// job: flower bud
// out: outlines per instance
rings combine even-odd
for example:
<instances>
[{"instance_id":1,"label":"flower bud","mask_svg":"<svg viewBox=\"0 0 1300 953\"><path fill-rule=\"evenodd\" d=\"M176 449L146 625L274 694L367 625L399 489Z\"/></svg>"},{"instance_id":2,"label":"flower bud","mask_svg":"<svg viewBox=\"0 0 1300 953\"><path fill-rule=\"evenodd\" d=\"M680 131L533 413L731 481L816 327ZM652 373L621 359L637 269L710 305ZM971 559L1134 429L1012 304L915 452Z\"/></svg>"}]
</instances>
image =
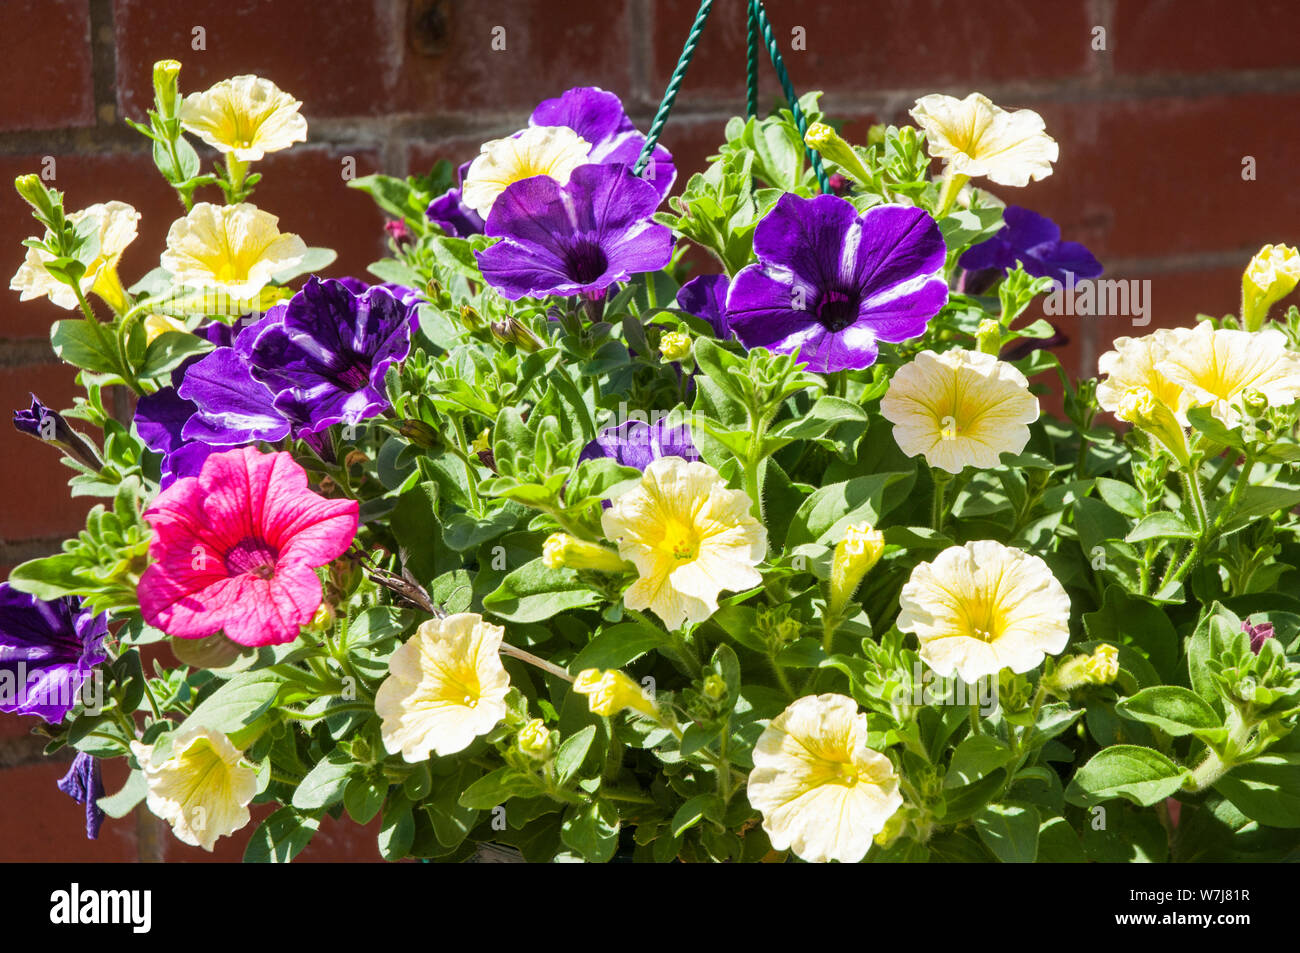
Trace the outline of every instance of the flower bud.
<instances>
[{"instance_id":1,"label":"flower bud","mask_svg":"<svg viewBox=\"0 0 1300 953\"><path fill-rule=\"evenodd\" d=\"M531 720L520 729L516 737L516 742L520 751L527 756L539 761L547 761L551 756L554 749L551 730L547 729L542 719L537 718Z\"/></svg>"},{"instance_id":2,"label":"flower bud","mask_svg":"<svg viewBox=\"0 0 1300 953\"><path fill-rule=\"evenodd\" d=\"M1266 640L1275 638L1274 625L1270 622L1264 622L1254 625L1247 619L1242 621L1241 626L1243 632L1247 633L1250 639L1250 647L1255 656L1259 654Z\"/></svg>"},{"instance_id":3,"label":"flower bud","mask_svg":"<svg viewBox=\"0 0 1300 953\"><path fill-rule=\"evenodd\" d=\"M581 540L565 533L553 533L543 544L543 562L546 567L552 569L566 568L595 570L604 572L619 573L632 568L616 551L600 544Z\"/></svg>"},{"instance_id":4,"label":"flower bud","mask_svg":"<svg viewBox=\"0 0 1300 953\"><path fill-rule=\"evenodd\" d=\"M460 314L463 325L470 331L476 331L484 328L486 324L477 310L467 304L461 307Z\"/></svg>"},{"instance_id":5,"label":"flower bud","mask_svg":"<svg viewBox=\"0 0 1300 953\"><path fill-rule=\"evenodd\" d=\"M31 205L46 221L53 217L53 204L48 191L37 174L29 173L15 178L15 188L21 197Z\"/></svg>"},{"instance_id":6,"label":"flower bud","mask_svg":"<svg viewBox=\"0 0 1300 953\"><path fill-rule=\"evenodd\" d=\"M404 419L398 422L397 431L414 445L427 449L435 449L441 445L441 439L437 431L429 424L417 419Z\"/></svg>"},{"instance_id":7,"label":"flower bud","mask_svg":"<svg viewBox=\"0 0 1300 953\"><path fill-rule=\"evenodd\" d=\"M1263 325L1270 307L1293 290L1300 281L1300 253L1293 247L1282 245L1265 245L1252 259L1243 275L1242 324L1247 331L1257 331Z\"/></svg>"},{"instance_id":8,"label":"flower bud","mask_svg":"<svg viewBox=\"0 0 1300 953\"><path fill-rule=\"evenodd\" d=\"M573 685L573 691L587 696L590 712L605 716L612 716L624 710L629 709L651 718L659 718L658 709L639 685L622 671L586 669L578 674Z\"/></svg>"},{"instance_id":9,"label":"flower bud","mask_svg":"<svg viewBox=\"0 0 1300 953\"><path fill-rule=\"evenodd\" d=\"M804 138L806 145L837 165L860 184L870 184L871 177L861 160L846 141L831 126L818 122L809 126Z\"/></svg>"},{"instance_id":10,"label":"flower bud","mask_svg":"<svg viewBox=\"0 0 1300 953\"><path fill-rule=\"evenodd\" d=\"M1262 417L1270 406L1266 394L1254 389L1248 389L1242 395L1242 405L1244 410L1253 417Z\"/></svg>"},{"instance_id":11,"label":"flower bud","mask_svg":"<svg viewBox=\"0 0 1300 953\"><path fill-rule=\"evenodd\" d=\"M1119 675L1118 649L1113 645L1104 644L1099 646L1090 654L1077 654L1061 660L1052 673L1044 678L1043 685L1048 692L1059 697L1066 697L1072 692L1088 686L1112 684Z\"/></svg>"},{"instance_id":12,"label":"flower bud","mask_svg":"<svg viewBox=\"0 0 1300 953\"><path fill-rule=\"evenodd\" d=\"M725 679L715 673L709 675L704 679L703 686L703 694L712 701L720 701L726 696L727 690Z\"/></svg>"},{"instance_id":13,"label":"flower bud","mask_svg":"<svg viewBox=\"0 0 1300 953\"><path fill-rule=\"evenodd\" d=\"M159 60L153 65L153 81L158 112L161 118L169 119L175 116L178 96L178 75L182 65L177 60Z\"/></svg>"},{"instance_id":14,"label":"flower bud","mask_svg":"<svg viewBox=\"0 0 1300 953\"><path fill-rule=\"evenodd\" d=\"M527 353L532 353L541 349L545 344L534 333L514 317L508 317L501 321L491 323L490 328L492 335L502 342L514 344L518 348Z\"/></svg>"},{"instance_id":15,"label":"flower bud","mask_svg":"<svg viewBox=\"0 0 1300 953\"><path fill-rule=\"evenodd\" d=\"M1002 333L1002 325L996 320L987 318L980 321L977 330L977 349L981 352L996 356L1001 351Z\"/></svg>"},{"instance_id":16,"label":"flower bud","mask_svg":"<svg viewBox=\"0 0 1300 953\"><path fill-rule=\"evenodd\" d=\"M1148 388L1134 387L1127 390L1120 398L1117 409L1117 416L1148 433L1168 449L1178 462L1185 468L1190 464L1185 432L1169 408L1159 401Z\"/></svg>"},{"instance_id":17,"label":"flower bud","mask_svg":"<svg viewBox=\"0 0 1300 953\"><path fill-rule=\"evenodd\" d=\"M880 559L885 545L882 534L867 522L849 525L843 539L837 544L832 558L830 580L830 595L827 612L834 617L839 616L865 576Z\"/></svg>"},{"instance_id":18,"label":"flower bud","mask_svg":"<svg viewBox=\"0 0 1300 953\"><path fill-rule=\"evenodd\" d=\"M148 315L142 323L146 334L146 344L150 344L157 338L164 333L175 331L183 333L187 330L184 325L174 318L162 314L155 313Z\"/></svg>"},{"instance_id":19,"label":"flower bud","mask_svg":"<svg viewBox=\"0 0 1300 953\"><path fill-rule=\"evenodd\" d=\"M667 332L660 338L660 350L664 360L670 362L679 362L690 356L692 348L691 340L688 334L680 332Z\"/></svg>"}]
</instances>

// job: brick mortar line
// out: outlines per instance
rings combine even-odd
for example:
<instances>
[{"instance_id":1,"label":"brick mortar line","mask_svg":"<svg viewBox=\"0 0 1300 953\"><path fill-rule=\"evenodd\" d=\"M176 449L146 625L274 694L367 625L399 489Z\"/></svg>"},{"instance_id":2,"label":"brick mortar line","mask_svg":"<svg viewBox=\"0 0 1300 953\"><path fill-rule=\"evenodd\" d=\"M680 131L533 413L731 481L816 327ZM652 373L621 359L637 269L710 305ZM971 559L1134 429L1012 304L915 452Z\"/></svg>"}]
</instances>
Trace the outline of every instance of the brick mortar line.
<instances>
[{"instance_id":1,"label":"brick mortar line","mask_svg":"<svg viewBox=\"0 0 1300 953\"><path fill-rule=\"evenodd\" d=\"M14 738L0 739L0 770L18 768L51 761L58 762L71 762L72 754L67 748L48 756L43 753L48 741L36 735L25 735Z\"/></svg>"},{"instance_id":2,"label":"brick mortar line","mask_svg":"<svg viewBox=\"0 0 1300 953\"><path fill-rule=\"evenodd\" d=\"M33 559L60 553L65 536L55 536L13 541L0 539L0 564L13 565Z\"/></svg>"}]
</instances>

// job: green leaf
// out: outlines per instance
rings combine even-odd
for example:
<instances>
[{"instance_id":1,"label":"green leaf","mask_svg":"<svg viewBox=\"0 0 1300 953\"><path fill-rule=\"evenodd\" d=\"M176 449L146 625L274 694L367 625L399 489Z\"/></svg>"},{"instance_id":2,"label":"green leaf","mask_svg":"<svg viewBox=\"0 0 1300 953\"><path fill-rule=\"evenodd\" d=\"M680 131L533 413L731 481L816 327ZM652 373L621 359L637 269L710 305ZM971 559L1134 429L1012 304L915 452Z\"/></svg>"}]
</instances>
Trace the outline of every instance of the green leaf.
<instances>
[{"instance_id":1,"label":"green leaf","mask_svg":"<svg viewBox=\"0 0 1300 953\"><path fill-rule=\"evenodd\" d=\"M503 767L483 776L467 787L459 796L458 803L463 807L486 810L493 808L516 796L537 794L537 784L528 776L511 767Z\"/></svg>"},{"instance_id":2,"label":"green leaf","mask_svg":"<svg viewBox=\"0 0 1300 953\"><path fill-rule=\"evenodd\" d=\"M117 373L120 369L117 356L106 343L114 333L111 327L100 327L104 339L103 343L85 319L67 319L55 322L51 330L51 343L55 352L63 361L94 373Z\"/></svg>"},{"instance_id":3,"label":"green leaf","mask_svg":"<svg viewBox=\"0 0 1300 953\"><path fill-rule=\"evenodd\" d=\"M343 799L350 777L360 767L344 755L332 755L317 763L295 790L292 800L292 806L304 812L329 807Z\"/></svg>"},{"instance_id":4,"label":"green leaf","mask_svg":"<svg viewBox=\"0 0 1300 953\"><path fill-rule=\"evenodd\" d=\"M1195 539L1199 534L1179 516L1171 512L1152 513L1142 519L1125 537L1126 542L1138 542L1153 539Z\"/></svg>"},{"instance_id":5,"label":"green leaf","mask_svg":"<svg viewBox=\"0 0 1300 953\"><path fill-rule=\"evenodd\" d=\"M1141 519L1144 513L1143 499L1141 493L1129 484L1116 480L1098 476L1094 482L1100 498L1113 509L1133 519Z\"/></svg>"},{"instance_id":6,"label":"green leaf","mask_svg":"<svg viewBox=\"0 0 1300 953\"><path fill-rule=\"evenodd\" d=\"M337 254L333 249L321 247L308 247L302 260L296 264L288 266L275 274L272 279L277 283L283 285L304 274L317 273L325 269L337 259Z\"/></svg>"},{"instance_id":7,"label":"green leaf","mask_svg":"<svg viewBox=\"0 0 1300 953\"><path fill-rule=\"evenodd\" d=\"M596 725L590 725L564 739L555 757L555 769L558 782L562 785L574 777L584 761L596 735Z\"/></svg>"},{"instance_id":8,"label":"green leaf","mask_svg":"<svg viewBox=\"0 0 1300 953\"><path fill-rule=\"evenodd\" d=\"M343 802L348 814L357 825L367 825L381 809L388 792L388 786L386 782L367 777L354 776L345 787Z\"/></svg>"},{"instance_id":9,"label":"green leaf","mask_svg":"<svg viewBox=\"0 0 1300 953\"><path fill-rule=\"evenodd\" d=\"M1106 591L1102 607L1082 617L1089 639L1122 647L1130 646L1147 659L1155 670L1168 680L1172 677L1179 658L1180 642L1177 633L1167 614L1158 607L1139 597L1130 594L1118 585L1110 585Z\"/></svg>"},{"instance_id":10,"label":"green leaf","mask_svg":"<svg viewBox=\"0 0 1300 953\"><path fill-rule=\"evenodd\" d=\"M988 805L973 817L973 824L980 839L1002 863L1033 863L1037 857L1040 820L1038 812L1033 806L1010 803Z\"/></svg>"},{"instance_id":11,"label":"green leaf","mask_svg":"<svg viewBox=\"0 0 1300 953\"><path fill-rule=\"evenodd\" d=\"M109 817L122 818L132 811L147 796L147 785L142 771L136 769L131 771L123 787L115 793L98 799L98 805Z\"/></svg>"},{"instance_id":12,"label":"green leaf","mask_svg":"<svg viewBox=\"0 0 1300 953\"><path fill-rule=\"evenodd\" d=\"M512 622L538 622L568 610L593 605L605 598L600 593L591 589L581 582L574 571L566 569L548 569L540 556L507 575L498 588L483 599L484 610L495 616Z\"/></svg>"},{"instance_id":13,"label":"green leaf","mask_svg":"<svg viewBox=\"0 0 1300 953\"><path fill-rule=\"evenodd\" d=\"M265 670L241 673L232 678L196 707L178 730L198 726L230 734L247 725L272 706L284 681L281 676Z\"/></svg>"},{"instance_id":14,"label":"green leaf","mask_svg":"<svg viewBox=\"0 0 1300 953\"><path fill-rule=\"evenodd\" d=\"M249 840L243 859L250 863L287 863L300 853L309 843L319 827L319 818L300 814L290 807L282 807L267 818L257 829Z\"/></svg>"},{"instance_id":15,"label":"green leaf","mask_svg":"<svg viewBox=\"0 0 1300 953\"><path fill-rule=\"evenodd\" d=\"M812 493L799 509L792 520L786 541L787 550L805 543L815 542L829 545L839 541L849 523L864 521L876 525L886 513L905 499L915 478L915 470L875 474L829 485Z\"/></svg>"},{"instance_id":16,"label":"green leaf","mask_svg":"<svg viewBox=\"0 0 1300 953\"><path fill-rule=\"evenodd\" d=\"M211 350L211 343L191 333L180 331L166 331L149 343L137 375L142 378L154 378L170 372L190 356Z\"/></svg>"},{"instance_id":17,"label":"green leaf","mask_svg":"<svg viewBox=\"0 0 1300 953\"><path fill-rule=\"evenodd\" d=\"M1189 681L1192 691L1203 699L1209 700L1217 713L1223 711L1223 705L1216 682L1212 676L1209 663L1220 658L1241 630L1239 618L1216 601L1208 610L1197 627L1188 643L1187 658Z\"/></svg>"},{"instance_id":18,"label":"green leaf","mask_svg":"<svg viewBox=\"0 0 1300 953\"><path fill-rule=\"evenodd\" d=\"M1183 736L1201 729L1209 729L1221 727L1221 720L1209 703L1188 689L1176 686L1162 685L1144 689L1136 694L1116 703L1116 711L1129 718L1152 725L1173 736Z\"/></svg>"},{"instance_id":19,"label":"green leaf","mask_svg":"<svg viewBox=\"0 0 1300 953\"><path fill-rule=\"evenodd\" d=\"M581 855L586 861L594 863L606 863L612 858L617 848L620 823L616 810L611 803L605 800L597 799L584 806L571 808L561 828L561 838L564 844Z\"/></svg>"},{"instance_id":20,"label":"green leaf","mask_svg":"<svg viewBox=\"0 0 1300 953\"><path fill-rule=\"evenodd\" d=\"M610 627L598 633L578 654L568 666L568 670L575 675L585 669L608 669L619 668L664 644L665 638L663 633L638 623L622 623Z\"/></svg>"},{"instance_id":21,"label":"green leaf","mask_svg":"<svg viewBox=\"0 0 1300 953\"><path fill-rule=\"evenodd\" d=\"M1291 763L1277 756L1266 755L1251 763L1237 767L1214 784L1214 788L1247 817L1265 826L1291 829L1300 828L1300 764Z\"/></svg>"},{"instance_id":22,"label":"green leaf","mask_svg":"<svg viewBox=\"0 0 1300 953\"><path fill-rule=\"evenodd\" d=\"M88 584L75 571L84 564L82 559L74 554L64 553L30 560L14 568L7 579L15 588L45 601L49 601L81 591Z\"/></svg>"},{"instance_id":23,"label":"green leaf","mask_svg":"<svg viewBox=\"0 0 1300 953\"><path fill-rule=\"evenodd\" d=\"M1013 753L1005 742L987 735L976 735L965 738L954 751L944 782L944 788L953 788L974 783L996 770L1005 766L1011 759Z\"/></svg>"},{"instance_id":24,"label":"green leaf","mask_svg":"<svg viewBox=\"0 0 1300 953\"><path fill-rule=\"evenodd\" d=\"M1064 817L1053 817L1043 822L1038 832L1038 848L1036 862L1041 863L1084 863L1087 859L1078 835Z\"/></svg>"},{"instance_id":25,"label":"green leaf","mask_svg":"<svg viewBox=\"0 0 1300 953\"><path fill-rule=\"evenodd\" d=\"M678 838L705 817L718 824L723 824L724 806L721 799L715 794L701 794L687 800L677 811L672 819L671 828L673 836Z\"/></svg>"},{"instance_id":26,"label":"green leaf","mask_svg":"<svg viewBox=\"0 0 1300 953\"><path fill-rule=\"evenodd\" d=\"M1170 796L1180 789L1189 772L1152 748L1134 745L1114 745L1100 751L1078 771L1065 793L1066 800L1074 804L1089 806L1118 797L1123 797L1141 806L1149 806Z\"/></svg>"}]
</instances>

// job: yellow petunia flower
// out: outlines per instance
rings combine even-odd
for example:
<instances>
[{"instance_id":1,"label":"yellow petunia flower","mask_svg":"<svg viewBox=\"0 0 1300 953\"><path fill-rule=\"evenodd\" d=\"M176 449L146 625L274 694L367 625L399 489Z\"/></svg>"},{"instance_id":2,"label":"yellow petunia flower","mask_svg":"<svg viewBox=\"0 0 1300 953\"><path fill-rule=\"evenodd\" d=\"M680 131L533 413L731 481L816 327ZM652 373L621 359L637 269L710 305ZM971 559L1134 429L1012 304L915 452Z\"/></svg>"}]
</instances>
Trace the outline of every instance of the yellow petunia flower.
<instances>
[{"instance_id":1,"label":"yellow petunia flower","mask_svg":"<svg viewBox=\"0 0 1300 953\"><path fill-rule=\"evenodd\" d=\"M1020 453L1030 438L1028 425L1039 418L1038 400L1029 392L1027 379L1017 369L987 353L954 348L939 354L926 350L896 372L881 403L881 414L894 424L894 440L907 456L923 455L930 466L959 474L966 465L987 469L999 466L1001 452Z\"/></svg>"},{"instance_id":2,"label":"yellow petunia flower","mask_svg":"<svg viewBox=\"0 0 1300 953\"><path fill-rule=\"evenodd\" d=\"M920 644L920 656L939 676L950 677L955 673L968 684L1007 668L1018 674L1029 671L1043 661L1045 655L1061 653L1069 639L1070 599L1043 559L988 539L944 549L932 562L918 564L900 593L900 612L896 624L901 631L915 634Z\"/></svg>"},{"instance_id":3,"label":"yellow petunia flower","mask_svg":"<svg viewBox=\"0 0 1300 953\"><path fill-rule=\"evenodd\" d=\"M308 249L297 234L279 232L278 217L245 203L227 206L199 202L185 218L176 220L170 228L161 262L177 285L217 290L239 300L252 299L281 271L302 261Z\"/></svg>"},{"instance_id":4,"label":"yellow petunia flower","mask_svg":"<svg viewBox=\"0 0 1300 953\"><path fill-rule=\"evenodd\" d=\"M505 717L509 678L498 656L505 630L484 621L479 614L461 613L423 623L413 637L397 649L389 661L389 674L376 693L375 710L382 720L381 735L386 749L410 763L424 762L432 752L442 757L466 749L474 739L491 731Z\"/></svg>"},{"instance_id":5,"label":"yellow petunia flower","mask_svg":"<svg viewBox=\"0 0 1300 953\"><path fill-rule=\"evenodd\" d=\"M68 215L68 220L76 224L89 217L99 222L99 251L78 283L84 295L94 291L117 311L124 310L126 300L116 269L120 256L136 237L140 214L128 203L114 201L93 205ZM61 308L72 310L78 307L76 295L70 286L54 278L43 265L53 257L47 253L29 246L23 263L11 280L10 289L21 292L20 300L25 301L44 296Z\"/></svg>"},{"instance_id":6,"label":"yellow petunia flower","mask_svg":"<svg viewBox=\"0 0 1300 953\"><path fill-rule=\"evenodd\" d=\"M257 777L253 769L241 760L243 756L223 733L200 727L183 731L174 738L170 756L156 763L153 756L154 747L132 741L132 750L141 764L147 787L147 806L152 813L170 824L176 837L184 843L211 851L216 840L243 828L250 820L249 804L257 791Z\"/></svg>"},{"instance_id":7,"label":"yellow petunia flower","mask_svg":"<svg viewBox=\"0 0 1300 953\"><path fill-rule=\"evenodd\" d=\"M1240 405L1250 391L1271 407L1289 406L1300 399L1300 354L1287 349L1286 335L1274 328L1254 332L1214 328L1206 321L1192 329L1177 329L1172 339L1173 343L1156 363L1155 370L1183 389L1183 409L1207 406L1212 414L1227 427L1236 427L1241 421Z\"/></svg>"},{"instance_id":8,"label":"yellow petunia flower","mask_svg":"<svg viewBox=\"0 0 1300 953\"><path fill-rule=\"evenodd\" d=\"M567 183L573 170L586 163L591 146L573 130L564 126L538 126L527 129L515 136L490 141L482 145L480 155L474 159L466 173L461 199L486 221L498 196L513 182L545 174L563 185Z\"/></svg>"},{"instance_id":9,"label":"yellow petunia flower","mask_svg":"<svg viewBox=\"0 0 1300 953\"><path fill-rule=\"evenodd\" d=\"M158 337L165 333L172 332L187 332L185 325L176 319L166 315L154 313L147 316L142 322L146 333L146 343L150 344Z\"/></svg>"},{"instance_id":10,"label":"yellow petunia flower","mask_svg":"<svg viewBox=\"0 0 1300 953\"><path fill-rule=\"evenodd\" d=\"M1264 245L1252 259L1243 275L1242 320L1243 327L1249 331L1259 330L1266 318L1270 307L1293 290L1300 281L1300 251L1289 245Z\"/></svg>"},{"instance_id":11,"label":"yellow petunia flower","mask_svg":"<svg viewBox=\"0 0 1300 953\"><path fill-rule=\"evenodd\" d=\"M855 863L864 859L875 837L902 805L898 777L888 757L867 747L867 720L852 699L838 694L800 697L775 718L763 732L753 751L754 768L748 778L747 793L751 805L763 814L763 826L776 850L790 849L804 861Z\"/></svg>"},{"instance_id":12,"label":"yellow petunia flower","mask_svg":"<svg viewBox=\"0 0 1300 953\"><path fill-rule=\"evenodd\" d=\"M657 718L659 713L655 704L641 687L626 674L617 670L586 669L579 673L573 684L573 692L587 696L589 709L593 713L610 717L626 709L632 710L651 718Z\"/></svg>"},{"instance_id":13,"label":"yellow petunia flower","mask_svg":"<svg viewBox=\"0 0 1300 953\"><path fill-rule=\"evenodd\" d=\"M299 113L301 103L269 81L253 75L241 75L219 82L204 92L190 94L184 98L179 111L179 118L182 126L222 153L231 154L238 160L245 163L262 159L267 152L279 151L307 139L307 122Z\"/></svg>"},{"instance_id":14,"label":"yellow petunia flower","mask_svg":"<svg viewBox=\"0 0 1300 953\"><path fill-rule=\"evenodd\" d=\"M1121 337L1113 340L1114 349L1103 353L1098 360L1099 373L1105 377L1097 385L1096 398L1101 407L1112 414L1120 416L1120 404L1124 397L1135 389L1150 391L1154 400L1170 409L1184 427L1188 424L1183 410L1185 400L1182 387L1156 368L1165 358L1170 348L1176 346L1178 335L1186 330L1162 329L1141 337Z\"/></svg>"},{"instance_id":15,"label":"yellow petunia flower","mask_svg":"<svg viewBox=\"0 0 1300 953\"><path fill-rule=\"evenodd\" d=\"M723 590L739 591L758 585L762 578L755 568L766 554L767 530L751 516L752 500L743 492L728 489L715 469L701 462L688 462L679 457L664 457L649 463L638 486L616 499L601 517L605 537L617 542L620 555L634 563L640 577L623 595L629 609L650 609L671 629L704 621L718 609L718 594Z\"/></svg>"},{"instance_id":16,"label":"yellow petunia flower","mask_svg":"<svg viewBox=\"0 0 1300 953\"><path fill-rule=\"evenodd\" d=\"M833 616L839 615L866 575L880 559L885 547L883 534L867 522L848 525L843 539L836 545L831 562L828 612Z\"/></svg>"},{"instance_id":17,"label":"yellow petunia flower","mask_svg":"<svg viewBox=\"0 0 1300 953\"><path fill-rule=\"evenodd\" d=\"M968 177L986 177L999 185L1021 187L1049 176L1059 153L1058 145L1045 131L1045 125L1040 115L1029 109L1005 111L977 91L962 99L939 94L928 95L919 99L910 114L927 136L928 149L932 156L946 161L952 174Z\"/></svg>"}]
</instances>

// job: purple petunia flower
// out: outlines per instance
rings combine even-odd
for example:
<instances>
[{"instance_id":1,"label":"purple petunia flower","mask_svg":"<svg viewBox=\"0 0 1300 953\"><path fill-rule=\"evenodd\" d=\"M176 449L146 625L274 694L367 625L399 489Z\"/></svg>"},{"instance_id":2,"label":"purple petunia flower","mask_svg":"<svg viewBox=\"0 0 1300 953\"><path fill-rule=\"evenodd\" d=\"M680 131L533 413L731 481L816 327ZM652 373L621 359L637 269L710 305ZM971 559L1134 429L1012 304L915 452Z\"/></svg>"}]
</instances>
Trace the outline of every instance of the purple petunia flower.
<instances>
[{"instance_id":1,"label":"purple petunia flower","mask_svg":"<svg viewBox=\"0 0 1300 953\"><path fill-rule=\"evenodd\" d=\"M693 462L700 459L700 454L692 442L690 430L687 426L666 427L664 417L657 417L650 423L633 419L604 429L581 451L580 460L612 458L622 465L644 471L651 462L662 457L677 456Z\"/></svg>"},{"instance_id":2,"label":"purple petunia flower","mask_svg":"<svg viewBox=\"0 0 1300 953\"><path fill-rule=\"evenodd\" d=\"M597 299L614 282L628 280L633 274L655 271L666 265L672 256L672 231L651 219L659 199L654 187L617 165L589 165L576 168L565 186L544 175L512 183L496 201L486 225L486 234L502 239L484 252L475 252L485 280L506 298L584 295Z\"/></svg>"},{"instance_id":3,"label":"purple petunia flower","mask_svg":"<svg viewBox=\"0 0 1300 953\"><path fill-rule=\"evenodd\" d=\"M712 328L716 337L722 341L734 336L730 328L726 314L726 300L730 282L725 273L716 275L703 275L691 279L681 286L676 295L676 303L681 310L706 320Z\"/></svg>"},{"instance_id":4,"label":"purple petunia flower","mask_svg":"<svg viewBox=\"0 0 1300 953\"><path fill-rule=\"evenodd\" d=\"M29 410L17 410L13 412L13 422L16 429L21 432L58 446L63 452L84 465L98 472L102 465L92 445L79 433L72 428L61 414L45 406L34 394L30 394L31 406Z\"/></svg>"},{"instance_id":5,"label":"purple petunia flower","mask_svg":"<svg viewBox=\"0 0 1300 953\"><path fill-rule=\"evenodd\" d=\"M1274 625L1270 622L1264 622L1254 625L1247 619L1242 621L1241 630L1249 635L1251 649L1254 654L1259 655L1265 641L1275 637Z\"/></svg>"},{"instance_id":6,"label":"purple petunia flower","mask_svg":"<svg viewBox=\"0 0 1300 953\"><path fill-rule=\"evenodd\" d=\"M597 87L580 87L570 89L557 98L545 100L533 111L529 121L530 126L566 126L591 145L588 160L595 164L621 164L631 169L635 164L645 143L645 137L634 126L617 95ZM667 196L676 178L676 168L670 152L657 143L641 177L654 186L661 200Z\"/></svg>"},{"instance_id":7,"label":"purple petunia flower","mask_svg":"<svg viewBox=\"0 0 1300 953\"><path fill-rule=\"evenodd\" d=\"M0 583L0 711L39 716L53 725L61 722L80 699L78 694L96 666L108 658L102 646L107 630L107 614L96 615L82 607L81 599L68 597L46 602L19 591L7 583Z\"/></svg>"},{"instance_id":8,"label":"purple petunia flower","mask_svg":"<svg viewBox=\"0 0 1300 953\"><path fill-rule=\"evenodd\" d=\"M66 794L85 806L86 834L88 839L96 840L106 815L97 802L105 793L99 761L91 755L82 752L77 754L67 774L56 783L57 787Z\"/></svg>"},{"instance_id":9,"label":"purple petunia flower","mask_svg":"<svg viewBox=\"0 0 1300 953\"><path fill-rule=\"evenodd\" d=\"M878 341L899 342L919 336L948 299L943 275L946 247L936 222L921 209L896 205L879 205L860 214L844 199L824 194L807 200L787 192L756 227L753 244L759 261L736 274L727 296L727 320L745 348L765 347L778 353L795 354L812 371L822 373L870 366L878 355Z\"/></svg>"},{"instance_id":10,"label":"purple petunia flower","mask_svg":"<svg viewBox=\"0 0 1300 953\"><path fill-rule=\"evenodd\" d=\"M161 486L164 490L177 479L188 476L197 476L205 459L218 448L197 440L186 440L183 435L184 425L197 413L197 405L179 396L176 386L170 386L139 398L136 407L134 421L141 439L149 449L162 455L161 472ZM173 373L173 382L184 378Z\"/></svg>"},{"instance_id":11,"label":"purple petunia flower","mask_svg":"<svg viewBox=\"0 0 1300 953\"><path fill-rule=\"evenodd\" d=\"M1096 278L1102 274L1103 267L1085 246L1076 242L1060 241L1060 228L1050 219L1022 207L1008 206L1003 213L1004 226L990 238L968 249L959 259L959 266L969 271L1015 269L1017 261L1021 262L1026 273L1035 277L1049 277L1063 285L1068 284L1068 275L1073 274L1075 280Z\"/></svg>"},{"instance_id":12,"label":"purple petunia flower","mask_svg":"<svg viewBox=\"0 0 1300 953\"><path fill-rule=\"evenodd\" d=\"M384 287L312 277L287 304L271 308L263 318L239 333L232 346L218 348L189 369L177 394L195 404L196 412L182 427L183 438L218 446L238 446L257 440L276 441L290 435L309 440L335 423L356 423L388 408L383 379L389 366L406 357L417 322L417 293L400 286Z\"/></svg>"},{"instance_id":13,"label":"purple petunia flower","mask_svg":"<svg viewBox=\"0 0 1300 953\"><path fill-rule=\"evenodd\" d=\"M462 196L465 176L472 160L461 163L457 173L457 185L431 202L426 211L426 217L434 224L439 226L447 236L463 238L483 232L484 222L476 211L463 203Z\"/></svg>"}]
</instances>

